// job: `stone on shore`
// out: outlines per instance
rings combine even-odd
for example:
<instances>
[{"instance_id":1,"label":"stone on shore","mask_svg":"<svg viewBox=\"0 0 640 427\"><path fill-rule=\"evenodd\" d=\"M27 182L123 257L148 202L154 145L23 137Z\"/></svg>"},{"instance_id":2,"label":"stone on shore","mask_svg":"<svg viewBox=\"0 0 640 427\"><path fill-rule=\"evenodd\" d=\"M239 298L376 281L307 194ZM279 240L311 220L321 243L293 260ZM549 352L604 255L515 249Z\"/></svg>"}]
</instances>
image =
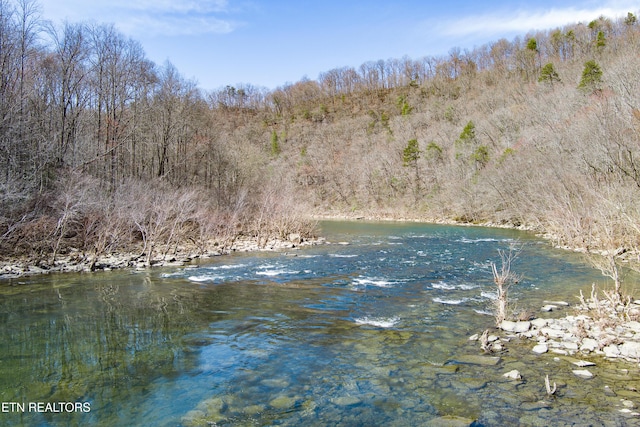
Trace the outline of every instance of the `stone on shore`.
<instances>
[{"instance_id":1,"label":"stone on shore","mask_svg":"<svg viewBox=\"0 0 640 427\"><path fill-rule=\"evenodd\" d=\"M603 351L606 357L614 358L619 357L621 353L617 345L613 344L603 347Z\"/></svg>"},{"instance_id":2,"label":"stone on shore","mask_svg":"<svg viewBox=\"0 0 640 427\"><path fill-rule=\"evenodd\" d=\"M541 318L537 318L530 321L531 325L531 326L537 329L543 328L543 327L547 326L547 325L549 321L548 319Z\"/></svg>"},{"instance_id":3,"label":"stone on shore","mask_svg":"<svg viewBox=\"0 0 640 427\"><path fill-rule=\"evenodd\" d=\"M500 325L501 329L508 332L523 333L528 331L531 327L531 322L527 321L520 321L516 322L505 320L503 320Z\"/></svg>"},{"instance_id":4,"label":"stone on shore","mask_svg":"<svg viewBox=\"0 0 640 427\"><path fill-rule=\"evenodd\" d=\"M595 351L598 347L598 341L594 339L590 338L584 338L582 341L580 348L580 351L585 352L591 352Z\"/></svg>"},{"instance_id":5,"label":"stone on shore","mask_svg":"<svg viewBox=\"0 0 640 427\"><path fill-rule=\"evenodd\" d=\"M619 351L621 356L628 358L636 359L640 358L640 342L628 341L618 346Z\"/></svg>"},{"instance_id":6,"label":"stone on shore","mask_svg":"<svg viewBox=\"0 0 640 427\"><path fill-rule=\"evenodd\" d=\"M532 351L535 353L539 354L543 354L548 352L548 346L546 343L542 343L533 347Z\"/></svg>"}]
</instances>

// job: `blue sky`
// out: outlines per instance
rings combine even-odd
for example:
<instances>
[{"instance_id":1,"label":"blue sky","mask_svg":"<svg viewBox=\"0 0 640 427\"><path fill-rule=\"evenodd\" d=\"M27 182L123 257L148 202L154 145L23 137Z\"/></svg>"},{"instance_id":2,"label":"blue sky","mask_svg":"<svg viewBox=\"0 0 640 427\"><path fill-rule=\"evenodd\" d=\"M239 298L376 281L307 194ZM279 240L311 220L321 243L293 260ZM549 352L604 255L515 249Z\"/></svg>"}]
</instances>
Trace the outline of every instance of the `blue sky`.
<instances>
[{"instance_id":1,"label":"blue sky","mask_svg":"<svg viewBox=\"0 0 640 427\"><path fill-rule=\"evenodd\" d=\"M329 0L317 1L271 0L39 0L43 18L54 21L114 23L120 31L141 43L149 59L161 65L167 60L171 61L185 78L194 79L205 91L246 82L271 89L306 78L316 79L321 72L345 66L357 67L368 60L446 55L453 47L470 48L504 37L510 40L529 31L561 27L568 23L588 22L602 15L613 18L625 16L629 11L638 14L640 2L624 0L570 1L566 0L492 1L465 0L431 1L409 0Z\"/></svg>"}]
</instances>

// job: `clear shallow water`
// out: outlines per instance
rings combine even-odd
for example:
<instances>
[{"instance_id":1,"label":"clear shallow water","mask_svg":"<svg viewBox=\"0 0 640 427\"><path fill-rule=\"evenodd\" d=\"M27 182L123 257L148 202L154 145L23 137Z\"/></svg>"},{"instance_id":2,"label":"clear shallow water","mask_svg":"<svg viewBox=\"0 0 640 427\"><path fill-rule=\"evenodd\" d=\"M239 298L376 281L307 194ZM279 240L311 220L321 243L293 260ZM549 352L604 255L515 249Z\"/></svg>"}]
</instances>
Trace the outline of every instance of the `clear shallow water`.
<instances>
[{"instance_id":1,"label":"clear shallow water","mask_svg":"<svg viewBox=\"0 0 640 427\"><path fill-rule=\"evenodd\" d=\"M489 262L498 260L497 250L519 241L524 250L513 268L525 277L511 294L518 307L537 311L545 299L575 301L580 290L605 281L573 254L551 249L545 242L518 231L414 224L324 222L323 233L332 244L287 253L241 254L217 258L206 264L186 268L158 269L141 272L120 271L96 274L46 276L0 284L0 338L0 402L23 402L28 410L0 413L0 425L151 425L155 426L230 425L424 425L438 417L452 415L478 420L479 425L571 425L579 420L592 425L628 425L633 421L620 414L620 397L601 398L606 379L620 374L615 368L607 368L592 380L576 380L569 369L550 355L534 356L526 344L510 346L498 362L469 363L469 357L480 356L479 345L468 341L468 336L494 326L490 311L494 291ZM91 412L28 412L29 402L88 402ZM548 400L544 387L545 373L560 385L557 397ZM506 381L501 375L512 369L521 370L524 382ZM629 390L637 381L633 372L621 383Z\"/></svg>"}]
</instances>

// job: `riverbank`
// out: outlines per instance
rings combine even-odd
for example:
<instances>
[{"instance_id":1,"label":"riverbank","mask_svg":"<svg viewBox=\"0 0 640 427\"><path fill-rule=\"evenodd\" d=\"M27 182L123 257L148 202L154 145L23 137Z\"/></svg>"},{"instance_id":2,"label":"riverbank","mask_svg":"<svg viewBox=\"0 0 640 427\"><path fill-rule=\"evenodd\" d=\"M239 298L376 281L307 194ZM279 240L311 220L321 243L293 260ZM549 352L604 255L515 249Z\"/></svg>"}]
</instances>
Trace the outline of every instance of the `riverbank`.
<instances>
[{"instance_id":1,"label":"riverbank","mask_svg":"<svg viewBox=\"0 0 640 427\"><path fill-rule=\"evenodd\" d=\"M448 217L412 216L401 214L388 213L376 214L368 214L354 213L315 214L310 217L316 221L328 220L343 221L354 221L409 222L423 223L445 225L510 229L529 232L545 240L549 241L554 248L561 249L578 253L607 256L610 251L566 244L561 236L546 229L542 225L524 224L516 224L511 222L481 221L472 221L460 220ZM624 263L635 262L640 263L640 252L631 248L618 248L615 250L617 259Z\"/></svg>"},{"instance_id":2,"label":"riverbank","mask_svg":"<svg viewBox=\"0 0 640 427\"><path fill-rule=\"evenodd\" d=\"M214 249L203 251L192 244L187 243L168 249L159 248L155 251L156 255L148 264L147 259L141 248L124 252L104 254L97 257L74 250L57 256L53 263L26 257L18 259L0 260L0 280L17 278L42 274L77 272L106 271L125 268L142 269L165 266L182 266L199 259L206 259L238 252L273 251L295 250L303 246L315 245L324 243L325 239L321 237L305 238L296 233L291 233L286 240L273 238L265 240L253 237L241 236L229 242L210 241L206 247Z\"/></svg>"},{"instance_id":3,"label":"riverbank","mask_svg":"<svg viewBox=\"0 0 640 427\"><path fill-rule=\"evenodd\" d=\"M415 216L411 216L402 214L384 213L380 214L344 213L336 213L332 214L312 214L311 219L318 221L326 220L345 221L369 221L410 222L446 225L481 227L509 229L532 232L551 239L553 236L547 233L540 227L524 224L515 224L508 222L478 221L465 221L447 217Z\"/></svg>"},{"instance_id":4,"label":"riverbank","mask_svg":"<svg viewBox=\"0 0 640 427\"><path fill-rule=\"evenodd\" d=\"M164 255L157 256L147 263L141 247L126 251L101 255L96 258L89 254L74 250L57 256L55 262L49 262L43 257L26 257L0 259L0 280L16 278L29 275L45 274L57 272L75 272L129 268L144 268L156 266L182 265L199 258L208 258L236 252L292 249L299 246L322 243L324 238L302 238L298 233L293 233L286 239L270 239L266 241L253 237L241 236L229 242L211 241L205 246L214 250L202 251L189 242L185 242L169 250L158 250L154 252ZM317 221L370 221L409 222L476 227L511 229L530 232L548 241L557 248L586 254L587 249L582 247L573 247L563 244L560 237L538 226L505 222L479 221L474 222L458 220L448 217L416 216L387 212L371 214L355 212L349 213L318 213L310 215L310 219ZM640 258L640 254L630 251L624 251L619 258L624 262L632 258Z\"/></svg>"},{"instance_id":5,"label":"riverbank","mask_svg":"<svg viewBox=\"0 0 640 427\"><path fill-rule=\"evenodd\" d=\"M542 315L526 321L517 321L503 320L494 333L487 329L483 335L475 334L469 340L480 340L480 347L487 353L501 352L506 349L515 338L530 343L532 353L543 355L547 353L564 356L579 356L589 358L622 359L636 364L640 363L640 300L629 299L618 301L613 297L602 300L594 286L590 297L579 296L579 303L574 305L564 301L548 301L539 311L546 313L555 313L555 315ZM583 361L576 366L593 366L597 363ZM611 296L607 291L602 293Z\"/></svg>"},{"instance_id":6,"label":"riverbank","mask_svg":"<svg viewBox=\"0 0 640 427\"><path fill-rule=\"evenodd\" d=\"M581 294L579 303L575 305L562 301L547 301L541 311L555 315L543 315L527 321L504 321L495 329L472 335L468 341L475 346L479 344L479 351L484 353L470 362L479 363L486 359L496 363L504 356L513 353L523 355L528 352L536 358L536 365L543 368L545 376L531 375L530 365L520 364L516 370L506 367L502 376L508 381L518 385L530 382L538 383L541 389L546 391L546 397L538 403L545 403L557 399L573 399L572 387L594 387L581 382L596 382L598 391L591 398L602 401L611 401L612 407L625 417L640 418L640 379L637 374L637 368L640 364L640 300L616 301L615 297L601 301L594 286L591 296L587 299Z\"/></svg>"},{"instance_id":7,"label":"riverbank","mask_svg":"<svg viewBox=\"0 0 640 427\"><path fill-rule=\"evenodd\" d=\"M105 271L126 268L143 269L151 267L185 265L195 260L215 257L235 252L291 250L303 246L324 243L324 237L303 238L299 233L291 233L286 240L273 238L266 240L255 237L241 236L231 240L209 241L204 247L213 249L203 251L191 242L184 242L172 248L156 248L150 262L141 246L124 251L103 254L96 257L92 254L73 249L56 256L55 261L51 261L48 256L28 256L0 259L0 280L17 278L42 274L73 272ZM313 221L327 220L340 221L384 221L417 222L446 225L475 226L518 229L525 231L536 231L530 228L516 226L512 224L478 223L467 223L444 218L428 217L410 217L405 215L389 214L363 215L355 214L315 214L310 216Z\"/></svg>"}]
</instances>

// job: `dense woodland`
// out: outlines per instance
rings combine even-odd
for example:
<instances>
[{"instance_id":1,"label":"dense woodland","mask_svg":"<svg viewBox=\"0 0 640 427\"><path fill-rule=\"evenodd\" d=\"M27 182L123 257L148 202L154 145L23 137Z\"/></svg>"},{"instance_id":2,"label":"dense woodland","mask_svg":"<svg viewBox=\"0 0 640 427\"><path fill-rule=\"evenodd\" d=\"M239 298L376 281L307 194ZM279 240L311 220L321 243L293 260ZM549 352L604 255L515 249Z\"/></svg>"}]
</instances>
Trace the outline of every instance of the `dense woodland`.
<instances>
[{"instance_id":1,"label":"dense woodland","mask_svg":"<svg viewBox=\"0 0 640 427\"><path fill-rule=\"evenodd\" d=\"M633 11L621 19L606 18L500 40L468 50L452 48L447 56L380 60L326 71L315 80L305 79L270 91L249 84L229 86L207 93L185 79L171 63L159 65L148 60L141 45L107 24L53 23L41 21L35 1L0 1L0 252L8 258L27 253L49 263L73 248L89 257L137 246L146 255L189 241L205 252L212 241L225 242L243 234L259 238L313 233L311 214L340 214L450 220L525 225L554 235L558 243L606 253L601 266L608 275L617 275L616 255L637 251L640 243L640 26Z\"/></svg>"}]
</instances>

